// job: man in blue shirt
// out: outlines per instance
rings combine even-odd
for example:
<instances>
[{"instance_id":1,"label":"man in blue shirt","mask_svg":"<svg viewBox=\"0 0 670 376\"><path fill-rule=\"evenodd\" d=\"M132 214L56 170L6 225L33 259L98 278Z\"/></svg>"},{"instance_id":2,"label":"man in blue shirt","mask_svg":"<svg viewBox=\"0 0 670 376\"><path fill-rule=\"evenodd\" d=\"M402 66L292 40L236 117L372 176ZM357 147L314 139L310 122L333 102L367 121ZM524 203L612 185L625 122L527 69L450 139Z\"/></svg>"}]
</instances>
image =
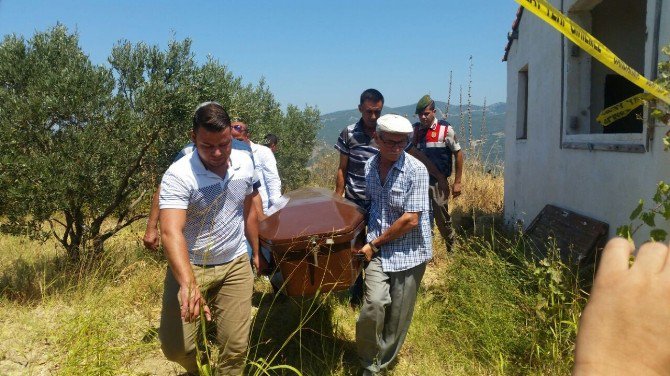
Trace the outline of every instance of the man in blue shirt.
<instances>
[{"instance_id":1,"label":"man in blue shirt","mask_svg":"<svg viewBox=\"0 0 670 376\"><path fill-rule=\"evenodd\" d=\"M405 339L412 317L418 289L428 261L432 258L431 230L429 220L430 207L428 194L429 178L427 169L421 162L404 151L409 141L409 136L412 132L412 124L405 118L398 115L385 115L378 118L375 137L380 152L365 164L365 196L370 201L368 221L367 244L358 251L368 261L365 270L365 295L356 327L356 339L358 354L366 375L374 375L387 367L397 355Z\"/></svg>"},{"instance_id":2,"label":"man in blue shirt","mask_svg":"<svg viewBox=\"0 0 670 376\"><path fill-rule=\"evenodd\" d=\"M334 147L339 151L340 158L336 176L336 184L335 193L339 196L343 196L367 211L367 201L365 195L365 182L364 167L366 162L379 151L374 140L374 135L377 124L377 120L380 116L384 103L384 97L378 90L370 88L364 91L360 96L358 109L361 114L359 121L346 127L342 130ZM363 278L360 274L350 289L350 306L355 307L360 305L363 294Z\"/></svg>"},{"instance_id":3,"label":"man in blue shirt","mask_svg":"<svg viewBox=\"0 0 670 376\"><path fill-rule=\"evenodd\" d=\"M366 204L364 167L366 162L379 151L374 140L375 129L384 104L384 97L377 89L367 89L361 94L358 108L361 115L359 121L348 126L342 130L334 147L339 151L340 155L339 165L337 170L335 194L342 195L364 209Z\"/></svg>"}]
</instances>

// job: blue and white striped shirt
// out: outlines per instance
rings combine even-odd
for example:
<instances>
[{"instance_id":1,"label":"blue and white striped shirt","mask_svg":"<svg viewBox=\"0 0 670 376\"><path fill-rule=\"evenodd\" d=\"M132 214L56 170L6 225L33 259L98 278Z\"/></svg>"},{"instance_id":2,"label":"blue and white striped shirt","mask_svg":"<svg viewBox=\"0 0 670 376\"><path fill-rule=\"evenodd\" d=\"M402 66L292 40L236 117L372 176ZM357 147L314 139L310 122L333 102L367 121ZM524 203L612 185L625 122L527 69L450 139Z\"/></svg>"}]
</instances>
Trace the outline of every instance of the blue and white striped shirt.
<instances>
[{"instance_id":1,"label":"blue and white striped shirt","mask_svg":"<svg viewBox=\"0 0 670 376\"><path fill-rule=\"evenodd\" d=\"M348 156L348 162L345 179L345 198L352 200L360 206L364 208L366 204L365 189L365 163L378 153L378 147L373 138L367 135L364 128L363 120L361 119L356 123L348 126L342 130L334 147L341 153Z\"/></svg>"},{"instance_id":2,"label":"blue and white striped shirt","mask_svg":"<svg viewBox=\"0 0 670 376\"><path fill-rule=\"evenodd\" d=\"M253 179L254 183L253 189L260 189L261 186L260 177L262 173L261 168L255 161L251 146L242 141L236 139L232 139L232 149L242 151L249 155L254 165L254 175ZM195 145L192 141L183 146L185 147L177 153L173 160L173 163L177 162L181 158L190 154L197 150Z\"/></svg>"},{"instance_id":3,"label":"blue and white striped shirt","mask_svg":"<svg viewBox=\"0 0 670 376\"><path fill-rule=\"evenodd\" d=\"M429 215L430 206L428 193L429 185L429 177L426 167L418 160L405 152L400 157L394 164L388 173L383 185L379 175L379 166L380 156L376 155L365 164L365 182L366 194L370 201L367 240L372 241L378 237L406 212L414 212L419 213L419 225L400 237L380 247L382 266L383 272L396 272L406 270L432 259L432 242Z\"/></svg>"},{"instance_id":4,"label":"blue and white striped shirt","mask_svg":"<svg viewBox=\"0 0 670 376\"><path fill-rule=\"evenodd\" d=\"M250 154L232 148L226 177L222 178L205 168L196 150L173 163L163 176L159 200L160 209L186 209L186 220L184 234L191 263L198 265L214 265L228 262L247 252L244 230L243 210L245 197L252 193L254 181L254 166Z\"/></svg>"}]
</instances>

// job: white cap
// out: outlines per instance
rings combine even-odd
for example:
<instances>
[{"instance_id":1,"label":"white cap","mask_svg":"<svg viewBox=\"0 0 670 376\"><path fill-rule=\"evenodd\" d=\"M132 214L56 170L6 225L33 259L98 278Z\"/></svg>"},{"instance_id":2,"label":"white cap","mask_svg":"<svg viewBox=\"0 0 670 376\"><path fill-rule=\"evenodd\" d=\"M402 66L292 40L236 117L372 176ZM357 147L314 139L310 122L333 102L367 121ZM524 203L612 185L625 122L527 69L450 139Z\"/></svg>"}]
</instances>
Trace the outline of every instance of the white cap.
<instances>
[{"instance_id":1,"label":"white cap","mask_svg":"<svg viewBox=\"0 0 670 376\"><path fill-rule=\"evenodd\" d=\"M394 114L387 114L382 116L377 120L377 124L376 131L379 132L395 133L404 134L408 134L413 132L413 128L411 122L406 118L402 116Z\"/></svg>"}]
</instances>

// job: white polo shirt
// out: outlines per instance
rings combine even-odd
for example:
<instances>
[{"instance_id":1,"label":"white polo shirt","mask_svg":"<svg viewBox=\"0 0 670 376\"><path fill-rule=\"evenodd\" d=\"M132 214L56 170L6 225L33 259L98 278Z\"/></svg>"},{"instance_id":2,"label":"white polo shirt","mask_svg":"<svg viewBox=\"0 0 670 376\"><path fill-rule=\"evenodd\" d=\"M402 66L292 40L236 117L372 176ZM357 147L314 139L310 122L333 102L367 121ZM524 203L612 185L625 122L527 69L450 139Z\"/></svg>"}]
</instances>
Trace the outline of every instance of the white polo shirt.
<instances>
[{"instance_id":1,"label":"white polo shirt","mask_svg":"<svg viewBox=\"0 0 670 376\"><path fill-rule=\"evenodd\" d=\"M229 262L247 252L245 239L243 214L245 197L252 193L254 180L254 164L249 154L232 148L226 177L222 178L206 169L200 160L197 150L173 163L163 176L159 198L160 209L183 209L187 211L184 232L191 263L198 265L211 265Z\"/></svg>"},{"instance_id":2,"label":"white polo shirt","mask_svg":"<svg viewBox=\"0 0 670 376\"><path fill-rule=\"evenodd\" d=\"M254 182L254 188L260 189L261 184L260 180L261 172L260 167L255 165L254 159L251 147L244 142L233 138L232 143L232 149L242 151L248 154L254 163L255 167ZM173 161L173 163L177 161L183 157L190 154L196 150L195 144L192 142L190 142L185 145L183 149L178 152Z\"/></svg>"}]
</instances>

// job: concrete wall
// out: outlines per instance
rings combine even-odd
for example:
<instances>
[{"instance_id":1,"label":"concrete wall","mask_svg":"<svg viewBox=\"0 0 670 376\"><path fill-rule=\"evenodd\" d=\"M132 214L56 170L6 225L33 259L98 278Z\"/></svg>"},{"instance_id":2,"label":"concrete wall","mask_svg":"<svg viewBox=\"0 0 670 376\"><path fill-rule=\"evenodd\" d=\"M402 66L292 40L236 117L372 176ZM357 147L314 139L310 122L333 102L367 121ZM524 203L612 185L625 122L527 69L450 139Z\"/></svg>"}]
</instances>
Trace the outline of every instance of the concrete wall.
<instances>
[{"instance_id":1,"label":"concrete wall","mask_svg":"<svg viewBox=\"0 0 670 376\"><path fill-rule=\"evenodd\" d=\"M590 95L582 95L569 88L584 83L568 81L572 70L584 68L573 64L562 64L562 39L559 33L526 10L523 15L519 28L519 39L513 42L508 58L507 67L508 80L505 149L505 218L512 223L521 221L526 227L546 204L552 204L610 223L610 235L614 235L617 227L628 222L628 218L640 198L650 201L659 180L670 181L670 152L664 152L661 138L669 127L650 128L652 138L646 152L638 153L569 149L562 147L569 120L567 110L574 101L590 101ZM518 72L528 64L528 123L527 140L516 140L517 128ZM660 45L670 44L670 1L664 1L662 11ZM655 10L656 0L648 0L648 9ZM648 25L653 25L653 12L647 12ZM642 239L648 237L648 231L644 230L635 237ZM569 62L570 46L566 40L565 55ZM652 68L648 61L645 65L645 76ZM560 9L561 0L552 0L553 5ZM567 10L574 1L566 0L564 5ZM666 222L661 226L670 231L670 223ZM649 31L647 46L651 46ZM563 86L562 77L567 77ZM592 64L601 64L594 60Z\"/></svg>"}]
</instances>

